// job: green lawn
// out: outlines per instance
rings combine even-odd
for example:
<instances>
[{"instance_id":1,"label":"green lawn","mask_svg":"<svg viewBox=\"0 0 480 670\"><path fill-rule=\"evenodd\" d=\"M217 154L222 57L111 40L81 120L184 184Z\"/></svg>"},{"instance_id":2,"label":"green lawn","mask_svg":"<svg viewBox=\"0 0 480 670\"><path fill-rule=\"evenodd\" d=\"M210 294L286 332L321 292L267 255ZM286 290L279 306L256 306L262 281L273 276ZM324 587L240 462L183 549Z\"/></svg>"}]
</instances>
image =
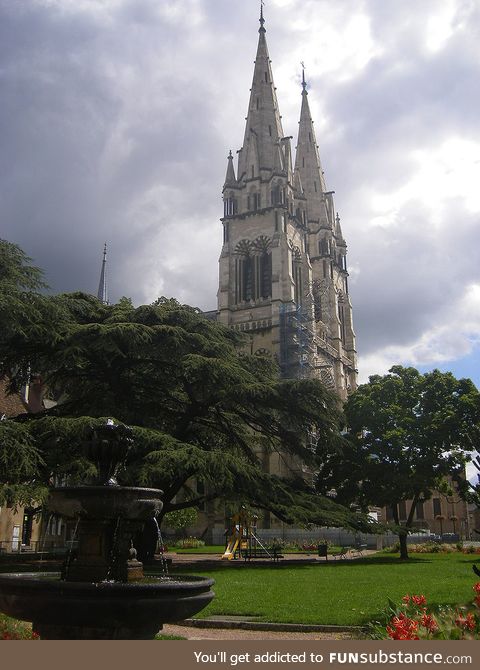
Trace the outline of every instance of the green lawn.
<instances>
[{"instance_id":1,"label":"green lawn","mask_svg":"<svg viewBox=\"0 0 480 670\"><path fill-rule=\"evenodd\" d=\"M217 554L222 555L225 550L225 545L208 545L203 547L193 548L188 548L168 547L168 552L182 554ZM280 551L284 554L297 553L317 556L317 550L289 549L281 550ZM334 554L340 552L340 546L333 546L329 548L329 553Z\"/></svg>"},{"instance_id":2,"label":"green lawn","mask_svg":"<svg viewBox=\"0 0 480 670\"><path fill-rule=\"evenodd\" d=\"M168 552L176 553L181 554L218 554L220 555L224 553L225 549L224 545L211 545L195 548L181 548L173 546L168 548Z\"/></svg>"},{"instance_id":3,"label":"green lawn","mask_svg":"<svg viewBox=\"0 0 480 670\"><path fill-rule=\"evenodd\" d=\"M458 553L448 554L415 554L406 562L401 562L396 555L381 554L355 561L320 562L314 565L288 566L237 566L221 565L208 571L196 571L191 568L183 572L214 577L216 598L197 616L224 615L250 615L266 621L346 625L361 625L375 618L386 605L388 597L397 602L407 593L424 594L431 605L469 603L474 599L473 584L477 581L471 567L480 558Z\"/></svg>"}]
</instances>

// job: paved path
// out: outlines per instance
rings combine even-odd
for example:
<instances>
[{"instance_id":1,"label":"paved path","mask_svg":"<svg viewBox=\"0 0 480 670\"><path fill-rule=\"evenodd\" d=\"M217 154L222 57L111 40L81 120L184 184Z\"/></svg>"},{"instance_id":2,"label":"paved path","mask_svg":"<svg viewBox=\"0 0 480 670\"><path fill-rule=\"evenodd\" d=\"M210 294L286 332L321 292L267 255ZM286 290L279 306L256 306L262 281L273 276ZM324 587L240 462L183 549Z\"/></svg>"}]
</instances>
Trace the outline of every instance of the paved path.
<instances>
[{"instance_id":1,"label":"paved path","mask_svg":"<svg viewBox=\"0 0 480 670\"><path fill-rule=\"evenodd\" d=\"M234 629L203 628L191 627L169 624L163 626L162 634L169 635L181 636L190 640L336 640L353 639L351 633L331 633L315 632L311 633L289 632L280 632Z\"/></svg>"},{"instance_id":2,"label":"paved path","mask_svg":"<svg viewBox=\"0 0 480 670\"><path fill-rule=\"evenodd\" d=\"M242 559L230 560L222 560L220 554L200 554L176 553L174 551L165 553L165 559L171 559L173 567L181 565L190 565L195 566L196 564L204 566L221 563L226 566L233 566L254 565L258 564L265 565L272 565L274 562L267 559L261 559L246 561ZM327 559L320 557L313 552L308 554L296 553L287 553L283 554L284 558L278 561L278 565L293 563L308 563L312 564L325 563ZM377 553L377 550L369 550L363 550L362 555L355 552L348 552L346 560L356 560ZM329 554L328 563L341 562L345 559L340 559Z\"/></svg>"},{"instance_id":3,"label":"paved path","mask_svg":"<svg viewBox=\"0 0 480 670\"><path fill-rule=\"evenodd\" d=\"M351 632L301 632L279 631L249 630L238 628L227 628L214 627L202 628L194 626L189 626L166 624L163 629L162 634L179 636L192 640L332 640L355 639L355 634ZM172 559L173 566L189 565L193 568L207 568L221 562L221 556L217 554L177 554L173 552L167 552L164 557ZM293 553L295 554L285 554L279 565L292 562L316 564L325 562L326 558L319 558L316 553L308 554ZM233 568L245 565L243 559L233 561L222 561L223 565L228 565ZM270 561L251 561L250 564L257 564L268 565ZM361 558L357 555L349 555L348 560ZM364 556L377 552L369 550L364 552ZM327 562L335 562L334 558L330 556Z\"/></svg>"}]
</instances>

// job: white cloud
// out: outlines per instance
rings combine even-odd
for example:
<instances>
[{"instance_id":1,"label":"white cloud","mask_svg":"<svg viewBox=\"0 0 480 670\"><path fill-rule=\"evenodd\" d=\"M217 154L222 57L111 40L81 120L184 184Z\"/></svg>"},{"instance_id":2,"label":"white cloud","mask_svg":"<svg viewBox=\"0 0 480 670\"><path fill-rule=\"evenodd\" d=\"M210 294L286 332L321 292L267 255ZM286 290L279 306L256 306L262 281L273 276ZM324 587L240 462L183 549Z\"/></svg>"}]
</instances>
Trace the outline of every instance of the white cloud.
<instances>
[{"instance_id":1,"label":"white cloud","mask_svg":"<svg viewBox=\"0 0 480 670\"><path fill-rule=\"evenodd\" d=\"M24 0L0 3L0 61L2 149L0 156L0 234L18 243L43 267L54 290L96 289L104 240L109 243L110 296L131 295L136 302L154 300L160 292L209 309L215 306L221 236L221 192L228 150L240 148L258 34L258 3L231 0ZM300 109L300 61L305 61L310 103L328 186L334 189L349 253L354 318L363 379L400 361L419 365L456 359L476 345L480 331L478 319L480 175L480 133L478 123L480 65L479 8L477 0L405 0L387 3L375 0L271 0L265 7L267 37L285 134L295 134Z\"/></svg>"},{"instance_id":2,"label":"white cloud","mask_svg":"<svg viewBox=\"0 0 480 670\"><path fill-rule=\"evenodd\" d=\"M444 140L439 147L431 146L412 150L413 167L408 180L401 188L394 192L378 193L372 196L372 205L377 214L376 218L370 222L374 225L385 225L394 221L400 209L408 202L414 200L421 200L430 211L429 224L441 224L446 204L455 198L462 199L467 210L472 213L480 212L480 141L462 137L451 137ZM451 225L449 221L444 224Z\"/></svg>"},{"instance_id":3,"label":"white cloud","mask_svg":"<svg viewBox=\"0 0 480 670\"><path fill-rule=\"evenodd\" d=\"M370 374L385 374L392 365L401 364L417 366L422 365L434 366L463 357L469 354L480 345L480 284L473 284L466 287L463 297L458 304L445 307L441 316L437 323L420 334L418 338L411 342L406 344L387 345L378 349L365 357L360 356L359 366L361 374L360 383L366 383Z\"/></svg>"}]
</instances>

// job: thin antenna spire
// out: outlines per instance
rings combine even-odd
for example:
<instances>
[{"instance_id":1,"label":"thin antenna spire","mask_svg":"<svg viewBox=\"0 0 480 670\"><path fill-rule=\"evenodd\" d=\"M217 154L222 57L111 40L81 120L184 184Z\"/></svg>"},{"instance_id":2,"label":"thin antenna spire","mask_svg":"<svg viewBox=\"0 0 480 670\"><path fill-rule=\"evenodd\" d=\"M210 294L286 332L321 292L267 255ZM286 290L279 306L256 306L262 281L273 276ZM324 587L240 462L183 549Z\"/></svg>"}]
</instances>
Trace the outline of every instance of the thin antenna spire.
<instances>
[{"instance_id":1,"label":"thin antenna spire","mask_svg":"<svg viewBox=\"0 0 480 670\"><path fill-rule=\"evenodd\" d=\"M259 18L260 25L259 32L266 32L265 28L264 27L265 19L264 21L263 12L264 0L261 0L260 5L261 5L260 10L260 20Z\"/></svg>"},{"instance_id":2,"label":"thin antenna spire","mask_svg":"<svg viewBox=\"0 0 480 670\"><path fill-rule=\"evenodd\" d=\"M104 247L100 278L98 290L97 295L98 298L103 304L108 305L107 277L106 269L107 255L107 245L105 241Z\"/></svg>"},{"instance_id":3,"label":"thin antenna spire","mask_svg":"<svg viewBox=\"0 0 480 670\"><path fill-rule=\"evenodd\" d=\"M305 66L304 61L301 61L302 71L302 87L304 92L307 93L307 84L305 78Z\"/></svg>"}]
</instances>

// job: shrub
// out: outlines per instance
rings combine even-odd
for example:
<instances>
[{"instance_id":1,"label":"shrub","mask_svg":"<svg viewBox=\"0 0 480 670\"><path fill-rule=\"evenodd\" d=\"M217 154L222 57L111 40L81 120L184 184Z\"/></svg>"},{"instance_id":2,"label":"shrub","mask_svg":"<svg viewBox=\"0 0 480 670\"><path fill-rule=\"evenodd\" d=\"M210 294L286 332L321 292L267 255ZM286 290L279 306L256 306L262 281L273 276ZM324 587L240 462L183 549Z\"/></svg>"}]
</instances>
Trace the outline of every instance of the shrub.
<instances>
[{"instance_id":1,"label":"shrub","mask_svg":"<svg viewBox=\"0 0 480 670\"><path fill-rule=\"evenodd\" d=\"M174 547L186 549L189 548L197 548L205 546L205 542L203 540L193 537L184 538L176 541L173 544Z\"/></svg>"},{"instance_id":2,"label":"shrub","mask_svg":"<svg viewBox=\"0 0 480 670\"><path fill-rule=\"evenodd\" d=\"M165 514L163 521L165 525L175 530L185 531L188 527L192 527L197 523L198 517L198 511L194 508L186 508L172 511Z\"/></svg>"},{"instance_id":3,"label":"shrub","mask_svg":"<svg viewBox=\"0 0 480 670\"><path fill-rule=\"evenodd\" d=\"M39 635L32 631L30 624L12 618L2 614L0 614L0 640L34 640L39 639Z\"/></svg>"},{"instance_id":4,"label":"shrub","mask_svg":"<svg viewBox=\"0 0 480 670\"><path fill-rule=\"evenodd\" d=\"M468 545L464 545L462 549L463 553L468 554L480 554L480 546Z\"/></svg>"},{"instance_id":5,"label":"shrub","mask_svg":"<svg viewBox=\"0 0 480 670\"><path fill-rule=\"evenodd\" d=\"M400 606L389 600L389 605L383 616L383 620L372 623L368 636L377 639L413 640L426 639L480 639L480 581L472 587L476 594L472 605L468 607L453 607L447 606L441 607L434 611L429 611L426 598L423 594L415 595L405 595Z\"/></svg>"}]
</instances>

